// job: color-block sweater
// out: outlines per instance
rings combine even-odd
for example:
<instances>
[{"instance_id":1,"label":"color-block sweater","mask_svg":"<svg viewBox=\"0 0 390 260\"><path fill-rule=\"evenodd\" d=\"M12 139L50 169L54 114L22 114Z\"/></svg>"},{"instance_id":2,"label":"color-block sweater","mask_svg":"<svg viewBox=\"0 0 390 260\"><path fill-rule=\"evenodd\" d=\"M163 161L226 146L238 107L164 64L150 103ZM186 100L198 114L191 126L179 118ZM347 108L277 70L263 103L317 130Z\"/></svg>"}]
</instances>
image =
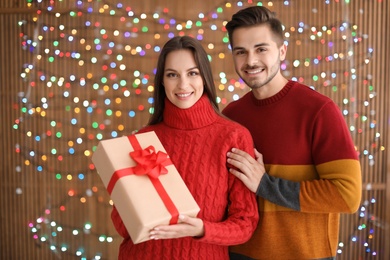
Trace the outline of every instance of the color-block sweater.
<instances>
[{"instance_id":1,"label":"color-block sweater","mask_svg":"<svg viewBox=\"0 0 390 260\"><path fill-rule=\"evenodd\" d=\"M339 213L353 213L358 209L361 196L361 170L356 151L349 130L338 106L329 98L297 82L289 81L279 93L267 99L257 100L251 91L236 101L231 103L223 110L223 114L245 126L251 133L257 150L262 153L267 172L261 180L257 191L260 215L259 225L250 241L240 246L232 247L231 251L243 254L256 259L319 259L335 256L338 242L339 224Z\"/></svg>"},{"instance_id":2,"label":"color-block sweater","mask_svg":"<svg viewBox=\"0 0 390 260\"><path fill-rule=\"evenodd\" d=\"M249 191L239 180L229 173L226 163L226 154L233 147L240 147L253 156L253 141L248 130L237 123L218 115L213 109L207 97L203 96L195 105L188 109L179 109L166 99L162 123L144 128L139 132L155 131L160 140L187 186L201 209L198 215L204 222L205 235L200 238L187 237L178 239L156 240L148 241L134 245L115 207L112 212L112 220L117 231L124 239L120 247L119 259L140 259L144 260L151 259L181 260L190 259L228 259L228 246L243 243L251 237L258 223L258 212L256 195Z\"/></svg>"}]
</instances>

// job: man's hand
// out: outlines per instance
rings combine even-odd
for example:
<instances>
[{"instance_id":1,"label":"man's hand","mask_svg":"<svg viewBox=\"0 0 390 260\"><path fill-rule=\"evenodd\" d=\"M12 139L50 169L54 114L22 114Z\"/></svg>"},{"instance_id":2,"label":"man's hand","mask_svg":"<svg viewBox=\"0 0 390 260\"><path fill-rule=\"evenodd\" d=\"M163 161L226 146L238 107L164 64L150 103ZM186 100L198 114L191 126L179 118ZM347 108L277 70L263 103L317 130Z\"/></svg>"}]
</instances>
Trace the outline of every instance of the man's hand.
<instances>
[{"instance_id":1,"label":"man's hand","mask_svg":"<svg viewBox=\"0 0 390 260\"><path fill-rule=\"evenodd\" d=\"M180 215L178 224L171 225L164 225L158 226L151 230L150 234L150 238L155 240L162 239L168 239L184 237L200 237L204 235L204 225L202 220L198 218L194 218L184 215Z\"/></svg>"},{"instance_id":2,"label":"man's hand","mask_svg":"<svg viewBox=\"0 0 390 260\"><path fill-rule=\"evenodd\" d=\"M256 159L252 158L249 154L243 151L236 148L234 148L229 152L227 154L227 158L228 156L227 162L231 165L235 167L228 170L239 179L246 185L248 189L255 193L256 193L258 187L261 179L265 172L265 169L262 154L255 149L254 151Z\"/></svg>"}]
</instances>

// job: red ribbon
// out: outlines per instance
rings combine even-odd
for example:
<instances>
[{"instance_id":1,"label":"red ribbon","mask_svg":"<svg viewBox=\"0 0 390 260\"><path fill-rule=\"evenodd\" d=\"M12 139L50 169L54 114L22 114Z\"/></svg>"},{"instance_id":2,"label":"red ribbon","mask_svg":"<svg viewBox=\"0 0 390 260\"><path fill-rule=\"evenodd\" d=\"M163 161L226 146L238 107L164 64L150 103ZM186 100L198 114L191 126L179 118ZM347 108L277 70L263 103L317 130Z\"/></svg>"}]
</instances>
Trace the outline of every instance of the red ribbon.
<instances>
[{"instance_id":1,"label":"red ribbon","mask_svg":"<svg viewBox=\"0 0 390 260\"><path fill-rule=\"evenodd\" d=\"M134 135L130 135L128 138L134 150L134 151L129 153L130 155L137 164L136 166L122 169L115 171L108 184L107 189L110 195L117 181L121 178L132 174L139 175L147 175L154 186L159 195L167 209L171 215L171 219L169 224L176 224L178 221L179 212L164 188L158 177L163 174L167 174L168 170L164 167L172 164L172 162L166 153L159 151L156 154L154 146L149 146L143 150Z\"/></svg>"}]
</instances>

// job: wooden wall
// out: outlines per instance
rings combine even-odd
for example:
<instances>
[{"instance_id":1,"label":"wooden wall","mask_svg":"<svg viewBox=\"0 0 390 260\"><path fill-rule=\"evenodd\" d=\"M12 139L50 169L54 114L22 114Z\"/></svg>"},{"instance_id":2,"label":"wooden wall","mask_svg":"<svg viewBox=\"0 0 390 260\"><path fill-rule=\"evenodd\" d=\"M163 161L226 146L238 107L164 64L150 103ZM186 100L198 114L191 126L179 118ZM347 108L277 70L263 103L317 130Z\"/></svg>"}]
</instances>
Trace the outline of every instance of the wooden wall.
<instances>
[{"instance_id":1,"label":"wooden wall","mask_svg":"<svg viewBox=\"0 0 390 260\"><path fill-rule=\"evenodd\" d=\"M222 110L229 101L246 93L249 89L242 85L234 72L223 25L240 8L261 3L275 11L284 23L288 44L287 60L283 65L283 72L286 77L305 83L333 99L344 113L359 153L363 174L363 190L361 208L356 214L341 216L339 259L390 259L390 170L389 143L390 125L389 91L390 71L388 63L390 53L386 36L389 32L390 20L389 16L390 4L386 1L293 0L289 1L210 1L170 1L166 0L124 1L105 0L63 1L6 0L0 2L0 114L1 118L0 135L2 149L0 165L0 203L1 209L0 228L0 259L81 259L101 255L101 259L115 259L120 241L110 221L111 202L89 159L99 140L127 134L147 123L150 105L147 100L152 94L153 71L158 53L154 48L161 47L171 34L188 34L199 38L210 55ZM81 256L75 255L79 249Z\"/></svg>"}]
</instances>

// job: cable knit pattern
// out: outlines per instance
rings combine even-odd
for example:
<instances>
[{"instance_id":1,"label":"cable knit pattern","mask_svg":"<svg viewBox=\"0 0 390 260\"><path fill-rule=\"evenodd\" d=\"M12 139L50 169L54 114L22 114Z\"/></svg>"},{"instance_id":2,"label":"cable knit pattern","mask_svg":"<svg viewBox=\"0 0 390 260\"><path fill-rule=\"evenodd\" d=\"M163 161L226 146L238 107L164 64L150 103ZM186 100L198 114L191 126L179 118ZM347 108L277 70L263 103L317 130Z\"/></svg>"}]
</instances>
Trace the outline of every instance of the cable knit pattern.
<instances>
[{"instance_id":1,"label":"cable knit pattern","mask_svg":"<svg viewBox=\"0 0 390 260\"><path fill-rule=\"evenodd\" d=\"M208 259L228 259L228 246L244 243L250 238L256 227L258 220L258 213L255 195L244 186L242 182L229 173L226 164L226 154L233 147L237 147L246 151L253 156L253 142L249 131L240 125L222 117L215 112L206 96L203 96L194 106L188 109L179 109L167 100L165 104L164 119L162 123L144 128L139 132L155 131L166 150L201 209L198 215L204 222L205 230L205 235L200 238L185 237L187 238L147 241L134 246L114 206L112 213L112 220L118 232L124 239L120 248L119 259L165 259L169 260L176 259Z\"/></svg>"}]
</instances>

